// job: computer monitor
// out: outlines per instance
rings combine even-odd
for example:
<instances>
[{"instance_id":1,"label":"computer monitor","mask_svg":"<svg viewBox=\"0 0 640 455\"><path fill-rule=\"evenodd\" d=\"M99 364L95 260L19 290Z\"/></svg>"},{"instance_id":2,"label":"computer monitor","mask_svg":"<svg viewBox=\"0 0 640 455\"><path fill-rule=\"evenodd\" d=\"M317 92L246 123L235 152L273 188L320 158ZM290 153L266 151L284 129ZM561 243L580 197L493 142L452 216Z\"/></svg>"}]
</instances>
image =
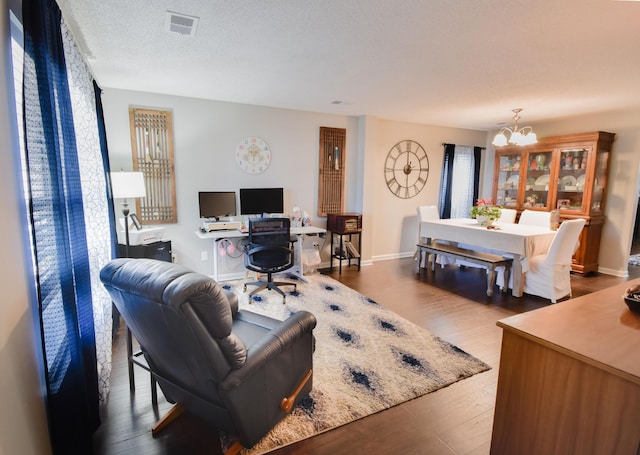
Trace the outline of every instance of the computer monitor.
<instances>
[{"instance_id":1,"label":"computer monitor","mask_svg":"<svg viewBox=\"0 0 640 455\"><path fill-rule=\"evenodd\" d=\"M245 188L240 190L240 210L242 215L256 215L276 213L284 213L283 188Z\"/></svg>"},{"instance_id":2,"label":"computer monitor","mask_svg":"<svg viewBox=\"0 0 640 455\"><path fill-rule=\"evenodd\" d=\"M217 220L222 217L235 216L236 214L236 194L234 191L228 192L199 192L199 210L201 218L214 218Z\"/></svg>"}]
</instances>

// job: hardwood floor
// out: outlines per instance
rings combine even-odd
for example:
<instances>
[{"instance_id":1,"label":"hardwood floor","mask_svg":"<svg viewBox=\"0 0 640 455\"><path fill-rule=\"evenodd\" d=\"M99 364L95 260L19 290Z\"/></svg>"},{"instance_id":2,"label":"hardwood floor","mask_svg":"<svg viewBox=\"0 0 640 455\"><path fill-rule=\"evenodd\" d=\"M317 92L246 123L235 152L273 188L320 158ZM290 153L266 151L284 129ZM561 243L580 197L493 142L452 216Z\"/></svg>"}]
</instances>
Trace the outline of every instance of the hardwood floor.
<instances>
[{"instance_id":1,"label":"hardwood floor","mask_svg":"<svg viewBox=\"0 0 640 455\"><path fill-rule=\"evenodd\" d=\"M517 298L497 292L490 299L485 293L486 283L483 270L450 266L443 270L415 272L415 262L411 258L377 262L358 271L353 266L331 276L491 365L492 369L439 390L339 428L273 452L278 455L303 453L339 455L400 453L405 454L489 454L502 331L496 326L496 320L549 305L548 301L532 296ZM221 453L215 430L194 417L184 414L155 439L151 436L150 428L170 407L160 392L157 409L151 405L149 375L136 367L136 391L132 395L129 390L123 329L114 338L113 368L110 397L102 413L102 424L94 438L95 453L99 455L126 454L163 454L167 455L198 454L216 455ZM572 275L572 285L574 298L619 283L626 279L605 275L585 277ZM640 277L640 267L630 267L630 278Z\"/></svg>"}]
</instances>

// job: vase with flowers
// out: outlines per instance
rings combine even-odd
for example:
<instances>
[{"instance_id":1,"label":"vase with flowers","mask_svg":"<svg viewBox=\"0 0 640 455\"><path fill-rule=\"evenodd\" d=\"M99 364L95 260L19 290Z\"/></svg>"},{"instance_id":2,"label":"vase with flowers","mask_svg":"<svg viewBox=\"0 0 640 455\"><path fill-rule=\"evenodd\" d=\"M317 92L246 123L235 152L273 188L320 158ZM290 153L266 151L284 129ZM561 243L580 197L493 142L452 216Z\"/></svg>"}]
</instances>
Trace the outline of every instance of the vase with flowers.
<instances>
[{"instance_id":1,"label":"vase with flowers","mask_svg":"<svg viewBox=\"0 0 640 455\"><path fill-rule=\"evenodd\" d=\"M480 225L485 226L489 226L500 217L501 213L501 208L492 204L492 198L488 198L486 199L479 199L476 204L471 208L470 213L470 217L476 220Z\"/></svg>"}]
</instances>

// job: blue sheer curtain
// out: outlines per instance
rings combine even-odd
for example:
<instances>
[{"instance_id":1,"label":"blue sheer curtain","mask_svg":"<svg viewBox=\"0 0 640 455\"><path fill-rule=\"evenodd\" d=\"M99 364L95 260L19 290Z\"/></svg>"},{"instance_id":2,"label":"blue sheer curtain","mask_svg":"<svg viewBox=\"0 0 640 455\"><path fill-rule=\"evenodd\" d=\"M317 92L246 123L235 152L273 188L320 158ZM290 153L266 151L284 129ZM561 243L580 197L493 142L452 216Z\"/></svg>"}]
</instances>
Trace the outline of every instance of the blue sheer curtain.
<instances>
[{"instance_id":1,"label":"blue sheer curtain","mask_svg":"<svg viewBox=\"0 0 640 455\"><path fill-rule=\"evenodd\" d=\"M24 148L29 219L35 283L41 320L41 339L45 362L47 406L52 447L55 454L92 454L92 435L99 424L99 407L101 394L107 393L99 387L99 378L110 372L110 355L107 364L98 361L96 351L96 332L95 317L96 289L92 282L96 266L92 253L97 242L92 232L88 239L86 226L92 219L91 211L106 212L105 208L86 210L86 188L97 182L89 178L80 161L74 121L72 98L66 65L60 11L54 0L23 0L24 48L23 86ZM99 167L97 184L102 202L108 206L108 161L101 117L96 117L95 106L99 104L99 94L92 89L90 95L94 107L93 126L99 139L96 146L99 159L90 165ZM110 258L113 242L107 238L105 247ZM104 222L107 231L111 232L109 215L108 210Z\"/></svg>"}]
</instances>

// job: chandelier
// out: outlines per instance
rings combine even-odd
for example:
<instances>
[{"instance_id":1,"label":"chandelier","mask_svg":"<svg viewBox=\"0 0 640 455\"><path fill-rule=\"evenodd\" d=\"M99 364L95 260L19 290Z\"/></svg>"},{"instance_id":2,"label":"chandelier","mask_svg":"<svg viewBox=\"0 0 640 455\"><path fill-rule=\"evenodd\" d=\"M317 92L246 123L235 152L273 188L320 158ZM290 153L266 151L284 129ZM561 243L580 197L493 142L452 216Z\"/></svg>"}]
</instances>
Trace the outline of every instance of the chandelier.
<instances>
[{"instance_id":1,"label":"chandelier","mask_svg":"<svg viewBox=\"0 0 640 455\"><path fill-rule=\"evenodd\" d=\"M517 108L512 110L515 115L513 116L514 122L513 127L503 127L495 137L492 143L495 146L504 146L509 143L515 145L523 146L537 143L537 137L530 126L526 126L521 128L518 127L518 121L520 118L519 114L522 110L522 108ZM509 133L509 138L505 135L505 133Z\"/></svg>"}]
</instances>

